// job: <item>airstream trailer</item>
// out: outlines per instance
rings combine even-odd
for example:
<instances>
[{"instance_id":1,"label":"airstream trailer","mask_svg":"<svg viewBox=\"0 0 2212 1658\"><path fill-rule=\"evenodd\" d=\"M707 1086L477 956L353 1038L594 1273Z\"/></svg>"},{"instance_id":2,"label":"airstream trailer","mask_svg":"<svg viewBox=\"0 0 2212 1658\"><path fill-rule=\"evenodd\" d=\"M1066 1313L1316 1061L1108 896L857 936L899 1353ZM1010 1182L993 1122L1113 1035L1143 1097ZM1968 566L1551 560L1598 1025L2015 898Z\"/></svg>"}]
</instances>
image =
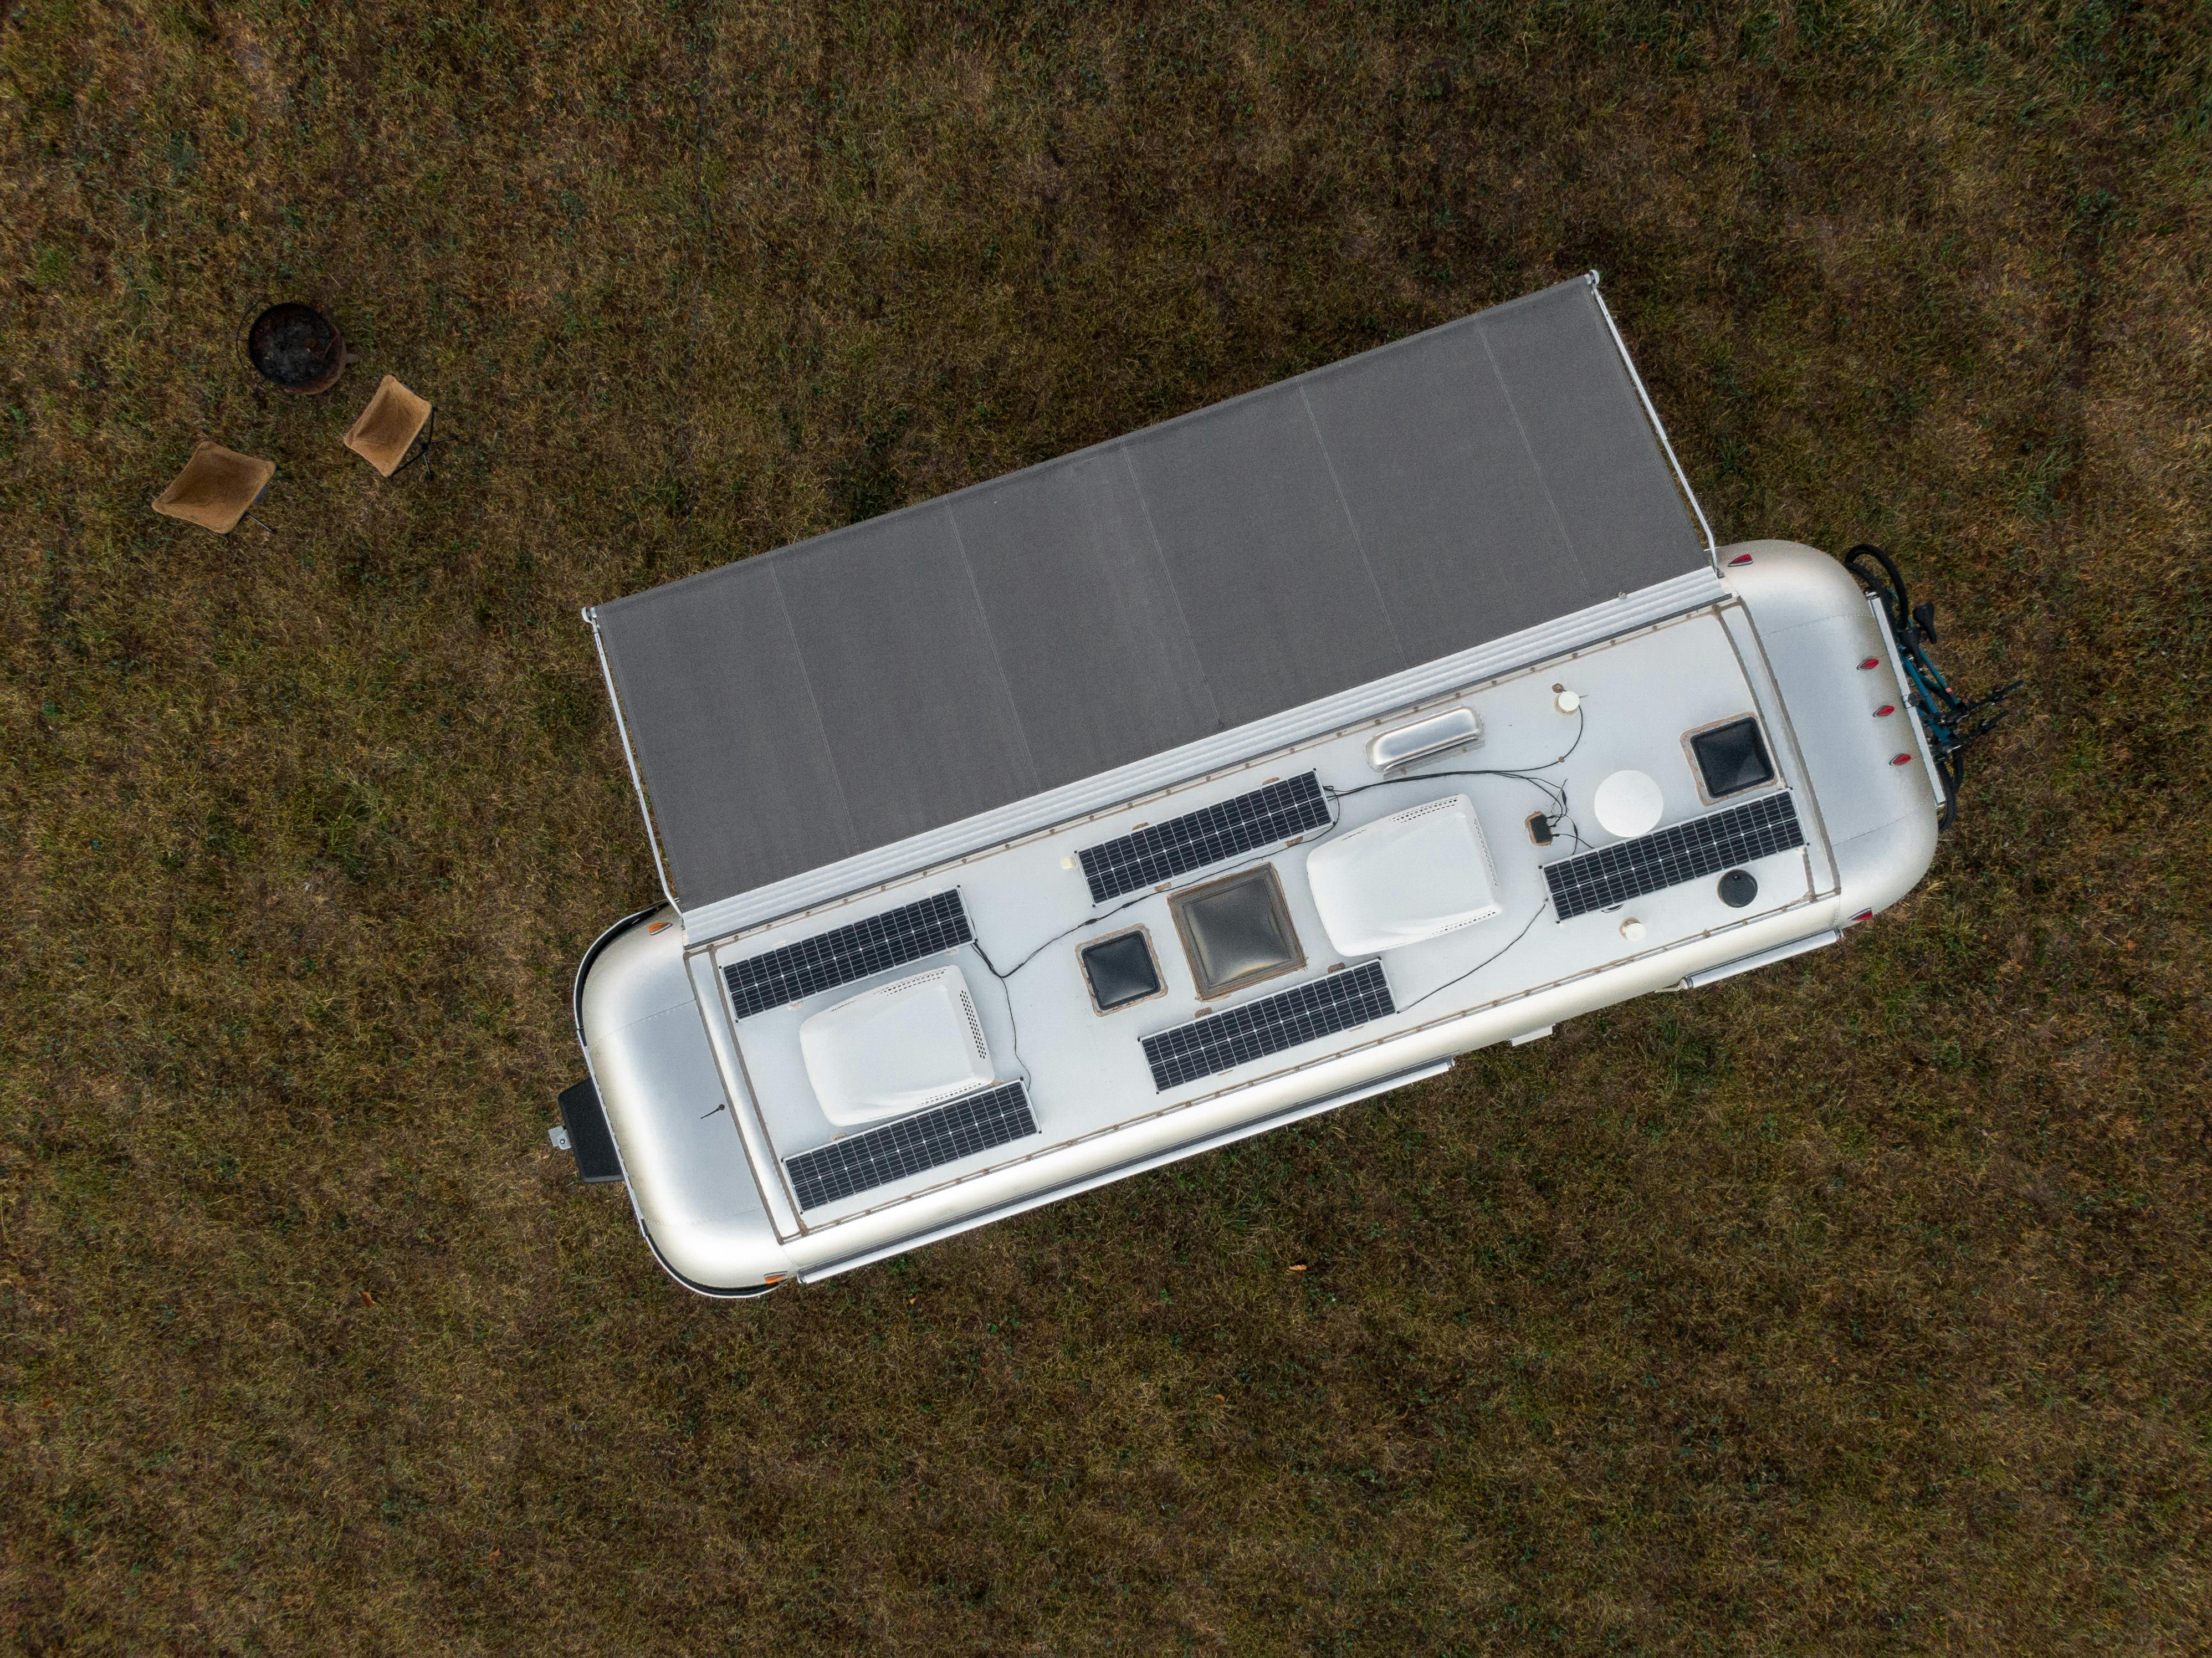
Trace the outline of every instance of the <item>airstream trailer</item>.
<instances>
[{"instance_id":1,"label":"airstream trailer","mask_svg":"<svg viewBox=\"0 0 2212 1658\"><path fill-rule=\"evenodd\" d=\"M1910 891L1930 865L1972 706L1942 688L1893 568L1862 581L1829 554L1780 539L1717 546L1591 275L1026 471L587 610L666 901L617 922L584 956L573 1003L588 1078L565 1093L555 1135L587 1181L623 1181L646 1242L680 1284L721 1297L827 1276L1443 1072L1470 1049L1541 1039L1561 1022L1649 992L1694 988L1832 944Z\"/></svg>"}]
</instances>

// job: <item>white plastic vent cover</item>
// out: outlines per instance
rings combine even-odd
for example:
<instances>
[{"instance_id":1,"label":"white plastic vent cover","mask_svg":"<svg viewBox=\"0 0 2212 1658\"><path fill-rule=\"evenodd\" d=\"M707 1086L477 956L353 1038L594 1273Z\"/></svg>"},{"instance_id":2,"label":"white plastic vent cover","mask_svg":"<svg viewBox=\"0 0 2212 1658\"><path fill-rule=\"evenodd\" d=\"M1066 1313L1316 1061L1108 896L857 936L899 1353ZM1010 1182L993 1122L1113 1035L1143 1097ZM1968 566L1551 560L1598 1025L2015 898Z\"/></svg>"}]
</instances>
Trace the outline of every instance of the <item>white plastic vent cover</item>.
<instances>
[{"instance_id":1,"label":"white plastic vent cover","mask_svg":"<svg viewBox=\"0 0 2212 1658\"><path fill-rule=\"evenodd\" d=\"M1306 869L1312 895L1332 944L1346 956L1372 954L1414 944L1499 914L1494 868L1472 803L1463 793L1404 811L1326 842L1310 854Z\"/></svg>"},{"instance_id":2,"label":"white plastic vent cover","mask_svg":"<svg viewBox=\"0 0 2212 1658\"><path fill-rule=\"evenodd\" d=\"M994 1078L990 1053L965 977L957 965L949 965L872 989L810 1017L800 1027L799 1042L808 1077L825 1114L832 1123L851 1126L908 1113L981 1087Z\"/></svg>"}]
</instances>

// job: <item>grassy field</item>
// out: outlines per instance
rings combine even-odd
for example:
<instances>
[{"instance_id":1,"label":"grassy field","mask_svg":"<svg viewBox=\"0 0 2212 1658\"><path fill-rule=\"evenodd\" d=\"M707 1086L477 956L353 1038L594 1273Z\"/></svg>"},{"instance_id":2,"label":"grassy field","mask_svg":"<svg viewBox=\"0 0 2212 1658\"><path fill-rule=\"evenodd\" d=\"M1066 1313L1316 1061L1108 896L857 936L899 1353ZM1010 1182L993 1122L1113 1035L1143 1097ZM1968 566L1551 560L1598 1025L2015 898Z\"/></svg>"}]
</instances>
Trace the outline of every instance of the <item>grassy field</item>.
<instances>
[{"instance_id":1,"label":"grassy field","mask_svg":"<svg viewBox=\"0 0 2212 1658\"><path fill-rule=\"evenodd\" d=\"M358 6L10 0L0 10L0 1649L15 1653L2172 1653L2212 1647L2212 1090L2206 1085L2212 632L2212 25L2194 4L1850 3L1124 6ZM664 1279L613 1189L580 1192L544 1137L575 1054L566 981L592 935L654 892L651 865L578 608L1097 440L1595 267L1719 534L1887 544L1942 610L1945 658L1971 687L2026 673L2026 708L1973 774L1960 823L1919 893L1843 947L1690 997L1647 999L1378 1102L821 1286L715 1306ZM241 324L282 297L324 303L365 359L328 398L286 398L246 369ZM146 510L200 435L279 461L263 534L213 537ZM439 461L384 486L337 440L382 371L439 401Z\"/></svg>"}]
</instances>

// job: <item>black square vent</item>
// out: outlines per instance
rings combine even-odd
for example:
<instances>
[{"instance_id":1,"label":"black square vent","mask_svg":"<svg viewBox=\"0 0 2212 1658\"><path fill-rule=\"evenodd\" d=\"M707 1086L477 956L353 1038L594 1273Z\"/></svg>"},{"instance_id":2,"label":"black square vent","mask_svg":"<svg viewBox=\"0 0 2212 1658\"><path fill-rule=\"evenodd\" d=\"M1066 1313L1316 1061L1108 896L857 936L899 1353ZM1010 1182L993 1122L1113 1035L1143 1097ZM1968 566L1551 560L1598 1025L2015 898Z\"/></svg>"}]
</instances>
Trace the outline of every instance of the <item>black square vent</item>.
<instances>
[{"instance_id":1,"label":"black square vent","mask_svg":"<svg viewBox=\"0 0 2212 1658\"><path fill-rule=\"evenodd\" d=\"M1164 987L1146 931L1139 927L1086 945L1079 952L1082 966L1095 1006L1103 1013L1158 995Z\"/></svg>"},{"instance_id":2,"label":"black square vent","mask_svg":"<svg viewBox=\"0 0 2212 1658\"><path fill-rule=\"evenodd\" d=\"M1708 798L1716 800L1773 781L1775 773L1756 720L1747 717L1694 734L1689 740Z\"/></svg>"}]
</instances>

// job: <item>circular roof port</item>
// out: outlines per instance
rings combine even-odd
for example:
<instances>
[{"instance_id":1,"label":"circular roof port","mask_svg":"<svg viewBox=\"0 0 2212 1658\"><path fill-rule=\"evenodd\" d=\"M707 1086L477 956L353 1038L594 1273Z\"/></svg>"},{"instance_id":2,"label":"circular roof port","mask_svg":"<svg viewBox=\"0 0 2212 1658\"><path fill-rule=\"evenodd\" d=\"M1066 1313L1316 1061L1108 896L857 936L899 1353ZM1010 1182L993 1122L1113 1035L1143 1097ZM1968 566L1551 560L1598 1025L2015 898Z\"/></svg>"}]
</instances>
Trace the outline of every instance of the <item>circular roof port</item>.
<instances>
[{"instance_id":1,"label":"circular roof port","mask_svg":"<svg viewBox=\"0 0 2212 1658\"><path fill-rule=\"evenodd\" d=\"M1730 870L1721 877L1717 887L1719 896L1723 902L1732 908L1741 908L1752 903L1758 893L1758 882L1747 870Z\"/></svg>"}]
</instances>

